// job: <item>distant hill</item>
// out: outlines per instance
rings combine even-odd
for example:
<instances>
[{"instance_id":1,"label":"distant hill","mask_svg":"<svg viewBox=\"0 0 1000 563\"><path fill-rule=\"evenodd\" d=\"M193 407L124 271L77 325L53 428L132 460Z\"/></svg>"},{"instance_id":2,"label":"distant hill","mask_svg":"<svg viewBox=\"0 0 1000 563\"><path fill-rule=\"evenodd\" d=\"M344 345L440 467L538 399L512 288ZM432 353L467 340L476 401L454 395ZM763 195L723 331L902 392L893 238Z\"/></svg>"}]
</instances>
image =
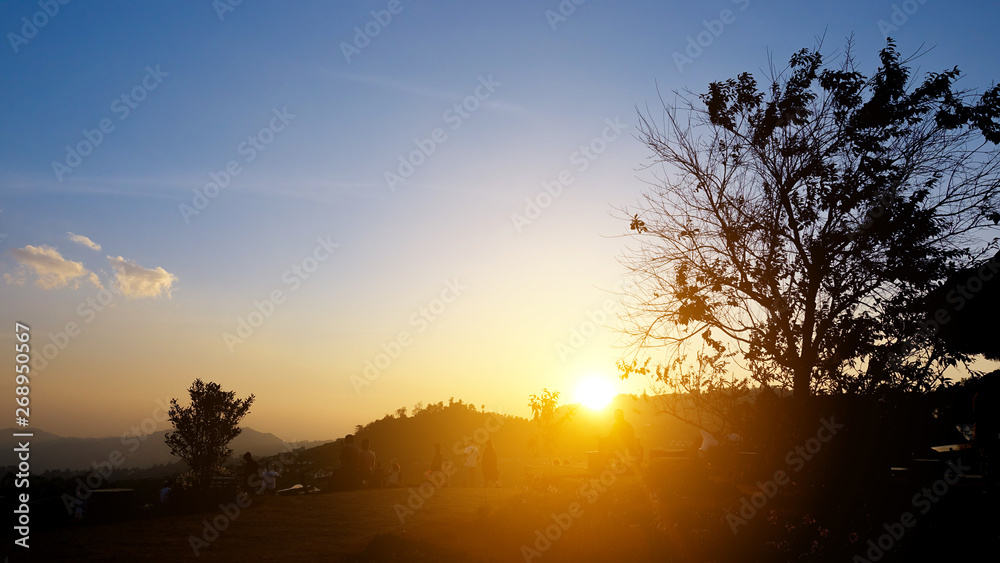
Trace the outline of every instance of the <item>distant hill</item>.
<instances>
[{"instance_id":1,"label":"distant hill","mask_svg":"<svg viewBox=\"0 0 1000 563\"><path fill-rule=\"evenodd\" d=\"M435 442L441 443L444 458L459 462L465 437L471 438L481 445L487 439L492 439L500 458L530 461L544 459L537 424L525 418L489 412L461 400L420 405L409 413L405 408L358 427L358 441L368 438L379 459L387 464L393 459L419 465L429 464ZM646 448L673 448L688 444L699 432L672 417L657 413L652 405L622 394L603 410L596 411L573 405L560 407L560 416L575 408L573 415L561 421L554 453L555 457L580 462L586 461L586 452L597 449L598 439L609 434L614 408L621 408ZM64 437L34 428L31 440L31 471L39 473L49 470L90 470L94 463L106 462L113 451L120 451L125 460L119 469L175 466L179 460L171 455L164 441L165 431L138 437L123 438L119 436L96 438ZM242 434L230 444L236 458L248 450L259 460L285 451L284 442L275 435L244 427ZM330 441L290 442L293 449L303 449L300 459L326 466L336 466L341 443ZM9 428L0 430L0 438L8 452L16 446L12 433L27 430Z\"/></svg>"},{"instance_id":2,"label":"distant hill","mask_svg":"<svg viewBox=\"0 0 1000 563\"><path fill-rule=\"evenodd\" d=\"M53 469L61 470L65 469L74 470L90 469L93 463L107 461L114 450L121 452L125 460L120 468L147 468L155 465L174 464L179 459L172 455L164 442L165 431L137 437L125 438L120 437L88 438L64 437L43 431L7 428L0 431L5 451L11 451L17 439L11 435L16 432L32 432L31 445L31 472L41 472ZM271 455L285 450L284 441L273 434L260 432L250 428L243 428L242 433L229 444L237 456L249 450L256 456ZM292 448L311 447L325 443L325 441L290 442Z\"/></svg>"},{"instance_id":3,"label":"distant hill","mask_svg":"<svg viewBox=\"0 0 1000 563\"><path fill-rule=\"evenodd\" d=\"M358 446L363 439L368 439L377 458L388 464L392 459L421 466L429 465L434 451L434 443L441 443L443 458L461 462L464 438L470 438L482 445L487 439L492 440L500 458L515 459L527 462L546 459L541 447L539 426L529 419L486 411L459 400L421 405L409 414L404 409L359 427L355 433ZM573 404L559 407L557 439L554 449L554 458L586 463L588 451L597 450L599 439L609 435L615 408L621 408L645 447L670 449L687 446L693 438L701 436L697 430L669 416L656 413L654 406L626 395L619 395L603 410L593 411ZM296 457L301 460L328 467L337 467L342 440L306 450ZM565 418L571 407L574 414Z\"/></svg>"}]
</instances>

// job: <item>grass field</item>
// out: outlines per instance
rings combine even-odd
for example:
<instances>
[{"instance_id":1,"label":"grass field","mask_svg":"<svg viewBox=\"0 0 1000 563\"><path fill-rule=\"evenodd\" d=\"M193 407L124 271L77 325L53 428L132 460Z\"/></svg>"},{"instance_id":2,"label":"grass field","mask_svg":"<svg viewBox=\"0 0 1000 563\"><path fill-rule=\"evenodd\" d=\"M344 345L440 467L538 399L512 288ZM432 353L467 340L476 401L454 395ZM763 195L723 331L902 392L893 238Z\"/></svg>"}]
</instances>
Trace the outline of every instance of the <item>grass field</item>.
<instances>
[{"instance_id":1,"label":"grass field","mask_svg":"<svg viewBox=\"0 0 1000 563\"><path fill-rule=\"evenodd\" d=\"M411 506L420 506L411 513L403 513L403 524L394 509L397 504L409 508L410 489L383 489L288 497L256 498L221 530L209 546L200 548L197 559L205 561L331 561L359 555L367 549L374 560L394 560L393 551L398 551L403 560L514 560L520 558L518 546L496 535L489 524L492 516L509 509L522 491L509 489L472 489L454 487L435 490L422 506L414 499ZM198 514L157 516L126 522L101 525L80 525L34 535L27 560L64 561L172 561L196 558L188 537L202 537L205 524L223 513L219 511ZM527 542L533 538L529 528L522 539Z\"/></svg>"},{"instance_id":2,"label":"grass field","mask_svg":"<svg viewBox=\"0 0 1000 563\"><path fill-rule=\"evenodd\" d=\"M768 501L756 517L741 511L739 501L758 491L754 487L684 474L684 465L676 465L674 473L613 474L609 470L596 479L568 472L532 480L527 487L498 489L424 486L422 498L415 488L364 490L286 497L257 497L234 518L227 518L221 510L175 515L149 515L133 520L102 525L81 523L55 530L33 532L30 551L19 550L11 561L446 561L602 562L607 561L814 561L847 560L867 554L868 544L884 535L883 523L895 523L910 505L910 485L898 484L899 495L886 490L886 509L862 510L833 502L810 503L800 492L789 491ZM879 561L907 561L931 555L972 562L971 554L1000 540L1000 521L993 510L995 491L977 484L959 483L925 515L919 514L920 525ZM738 512L748 520L735 527L730 520ZM206 522L218 526L205 534ZM867 523L848 515L857 512Z\"/></svg>"},{"instance_id":3,"label":"grass field","mask_svg":"<svg viewBox=\"0 0 1000 563\"><path fill-rule=\"evenodd\" d=\"M579 496L582 478L560 477L533 489L438 487L425 486L423 499L414 488L366 490L285 497L258 497L231 519L224 516L222 510L193 514L149 516L129 521L99 525L83 524L32 534L30 552L20 552L15 560L44 561L410 561L524 561L522 546L529 546L528 559L541 561L588 560L630 553L644 561L650 556L648 542L639 536L640 528L655 520L647 502L625 502L626 495L642 495L636 479L619 477L606 491L592 491L590 499ZM218 535L212 529L205 535L206 522L218 522ZM557 541L540 540L546 528ZM562 519L562 530L553 521L554 514ZM196 537L197 555L191 544ZM578 505L576 516L569 514Z\"/></svg>"}]
</instances>

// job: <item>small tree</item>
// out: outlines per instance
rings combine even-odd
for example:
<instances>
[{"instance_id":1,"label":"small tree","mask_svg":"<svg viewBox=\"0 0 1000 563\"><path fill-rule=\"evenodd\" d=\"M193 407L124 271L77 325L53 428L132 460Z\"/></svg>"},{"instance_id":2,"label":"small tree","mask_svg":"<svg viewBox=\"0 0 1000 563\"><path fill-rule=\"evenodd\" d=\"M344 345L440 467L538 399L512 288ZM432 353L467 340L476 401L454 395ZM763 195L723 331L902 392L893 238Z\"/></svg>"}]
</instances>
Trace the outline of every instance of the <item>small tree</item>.
<instances>
[{"instance_id":1,"label":"small tree","mask_svg":"<svg viewBox=\"0 0 1000 563\"><path fill-rule=\"evenodd\" d=\"M556 418L558 407L558 398L560 394L558 391L549 391L546 387L540 395L529 395L529 404L533 413L533 421L537 422L541 430L542 444L545 457L551 461L551 457L557 437L559 427L562 422L571 418L575 411L574 407L568 407L562 417Z\"/></svg>"},{"instance_id":2,"label":"small tree","mask_svg":"<svg viewBox=\"0 0 1000 563\"><path fill-rule=\"evenodd\" d=\"M208 488L212 475L231 457L232 451L228 446L229 442L240 434L242 429L237 424L247 414L254 399L254 394L243 400L235 399L235 392L222 390L219 384L211 382L205 383L200 379L196 379L189 389L191 404L186 407L180 406L176 398L172 398L169 416L175 430L166 435L165 442L171 449L171 454L180 457L189 465L201 488Z\"/></svg>"}]
</instances>

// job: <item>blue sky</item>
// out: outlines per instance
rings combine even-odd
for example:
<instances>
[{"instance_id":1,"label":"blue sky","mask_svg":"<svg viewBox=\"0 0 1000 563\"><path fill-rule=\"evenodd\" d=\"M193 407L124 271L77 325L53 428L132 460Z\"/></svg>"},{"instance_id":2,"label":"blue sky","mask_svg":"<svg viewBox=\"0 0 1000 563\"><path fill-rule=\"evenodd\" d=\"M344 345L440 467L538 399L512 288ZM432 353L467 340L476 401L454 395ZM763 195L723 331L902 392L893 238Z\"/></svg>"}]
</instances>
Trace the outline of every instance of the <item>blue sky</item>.
<instances>
[{"instance_id":1,"label":"blue sky","mask_svg":"<svg viewBox=\"0 0 1000 563\"><path fill-rule=\"evenodd\" d=\"M657 109L657 89L704 91L708 83L748 71L758 73L825 35L824 52L836 56L852 33L859 65L870 71L889 25L902 53L934 47L918 61L921 72L960 66L968 88L985 88L997 78L998 12L992 2L896 2L784 3L747 0L696 3L528 1L494 2L243 2L220 16L211 0L168 2L70 2L44 18L40 2L5 2L0 9L0 117L0 229L3 318L31 323L40 348L72 321L84 327L39 373L31 395L38 427L68 435L116 435L147 416L158 398L180 396L195 377L213 379L243 395L258 395L247 424L291 439L332 437L404 405L456 397L514 414L527 415L527 394L554 387L571 399L574 383L585 376L614 377L615 331L600 327L569 354L561 347L596 317L625 271L616 261L628 226L611 216L614 207L634 203L643 191L645 149L633 136L636 107ZM276 289L286 297L266 321L231 351L223 337ZM352 380L403 331L413 339L359 394ZM240 170L206 207L186 217L180 208L232 161ZM529 225L511 222L564 170L572 180ZM110 130L73 170L58 175L52 168L103 124ZM314 255L318 237L340 245L297 285L284 274ZM392 190L385 177L418 147L417 140L435 149ZM99 313L86 314L98 288L130 287ZM47 289L23 265L30 260L56 268ZM343 50L365 26L379 32L347 59ZM577 153L582 145L604 147L583 170ZM426 324L412 320L430 305L441 312ZM685 51L700 32L705 45L693 56ZM100 250L72 241L67 233L88 237ZM629 125L623 133L608 129L608 120ZM43 22L33 35L21 18ZM620 391L638 391L641 385L616 383ZM446 294L455 279L465 290Z\"/></svg>"}]
</instances>

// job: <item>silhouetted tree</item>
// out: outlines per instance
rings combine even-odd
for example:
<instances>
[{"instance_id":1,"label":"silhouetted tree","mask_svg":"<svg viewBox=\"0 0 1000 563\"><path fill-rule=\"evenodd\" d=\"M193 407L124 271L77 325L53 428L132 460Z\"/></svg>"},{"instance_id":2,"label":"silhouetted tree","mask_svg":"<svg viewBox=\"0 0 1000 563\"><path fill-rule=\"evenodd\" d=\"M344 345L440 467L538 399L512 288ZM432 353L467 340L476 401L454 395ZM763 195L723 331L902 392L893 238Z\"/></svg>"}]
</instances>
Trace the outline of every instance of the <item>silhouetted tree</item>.
<instances>
[{"instance_id":1,"label":"silhouetted tree","mask_svg":"<svg viewBox=\"0 0 1000 563\"><path fill-rule=\"evenodd\" d=\"M529 405L532 410L533 416L532 420L538 423L541 431L542 447L547 460L551 460L555 445L558 439L558 432L560 423L571 418L575 411L574 407L567 407L562 416L557 418L559 391L548 391L546 387L539 395L529 395Z\"/></svg>"},{"instance_id":2,"label":"silhouetted tree","mask_svg":"<svg viewBox=\"0 0 1000 563\"><path fill-rule=\"evenodd\" d=\"M205 383L200 379L196 379L189 389L191 404L185 407L180 406L176 398L172 398L169 416L175 430L166 434L165 441L172 453L187 462L202 488L208 488L212 476L230 458L232 451L228 446L229 442L240 434L242 429L237 424L247 414L254 399L254 394L242 400L236 398L234 391L223 391L218 383Z\"/></svg>"},{"instance_id":3,"label":"silhouetted tree","mask_svg":"<svg viewBox=\"0 0 1000 563\"><path fill-rule=\"evenodd\" d=\"M1000 324L1000 251L990 259L954 274L929 296L925 310L929 318L937 317L939 311L945 311L939 329L942 340L950 349L971 355L982 355L988 359L1000 361L1000 340L996 337Z\"/></svg>"},{"instance_id":4,"label":"silhouetted tree","mask_svg":"<svg viewBox=\"0 0 1000 563\"><path fill-rule=\"evenodd\" d=\"M664 103L664 120L640 114L640 135L664 173L657 175L638 212L622 209L637 243L622 259L637 281L637 288L629 292L624 330L634 353L619 365L624 377L644 370L659 386L680 391L746 393L733 378L732 364L740 365L755 381L806 397L814 392L869 393L892 389L928 389L939 383L946 368L969 357L944 345L936 328L942 320L927 317L924 300L952 274L995 252L1000 208L1000 85L981 93L957 89L958 68L915 78L890 39L880 54L880 66L870 78L857 70L849 42L838 68L825 68L819 49L796 52L786 70L771 72L764 92L750 73L711 84L705 94L678 93L673 104ZM653 347L666 347L667 361L646 371L637 358Z\"/></svg>"}]
</instances>

